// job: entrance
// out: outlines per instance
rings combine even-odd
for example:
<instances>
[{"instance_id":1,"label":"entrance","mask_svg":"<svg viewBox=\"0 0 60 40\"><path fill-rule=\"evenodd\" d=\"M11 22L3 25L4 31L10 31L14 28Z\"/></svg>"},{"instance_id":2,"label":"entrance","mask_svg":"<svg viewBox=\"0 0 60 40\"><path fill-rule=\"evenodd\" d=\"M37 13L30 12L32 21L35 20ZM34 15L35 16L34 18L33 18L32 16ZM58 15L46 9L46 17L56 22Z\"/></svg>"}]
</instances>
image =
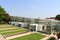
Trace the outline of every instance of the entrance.
<instances>
[{"instance_id":1,"label":"entrance","mask_svg":"<svg viewBox=\"0 0 60 40\"><path fill-rule=\"evenodd\" d=\"M33 31L36 31L36 25L31 25L31 29L29 30Z\"/></svg>"},{"instance_id":2,"label":"entrance","mask_svg":"<svg viewBox=\"0 0 60 40\"><path fill-rule=\"evenodd\" d=\"M45 26L42 26L42 30L44 30Z\"/></svg>"}]
</instances>

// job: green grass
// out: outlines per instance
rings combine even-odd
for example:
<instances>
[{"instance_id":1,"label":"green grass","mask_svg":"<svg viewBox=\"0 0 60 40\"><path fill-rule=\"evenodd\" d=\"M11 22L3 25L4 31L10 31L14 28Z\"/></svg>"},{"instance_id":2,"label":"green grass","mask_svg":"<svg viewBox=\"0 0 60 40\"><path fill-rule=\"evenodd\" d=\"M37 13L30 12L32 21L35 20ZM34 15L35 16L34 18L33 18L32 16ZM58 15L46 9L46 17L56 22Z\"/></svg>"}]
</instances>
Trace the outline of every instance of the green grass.
<instances>
[{"instance_id":1,"label":"green grass","mask_svg":"<svg viewBox=\"0 0 60 40\"><path fill-rule=\"evenodd\" d=\"M1 26L0 24L0 28L17 28L17 27L7 24L2 24Z\"/></svg>"},{"instance_id":2,"label":"green grass","mask_svg":"<svg viewBox=\"0 0 60 40\"><path fill-rule=\"evenodd\" d=\"M0 25L0 29L8 28L5 30L0 30L0 34L5 35L9 35L19 33L26 32L27 30L28 29L21 28L14 26L7 24L2 24L4 25ZM7 29L9 28L14 28L12 29Z\"/></svg>"},{"instance_id":3,"label":"green grass","mask_svg":"<svg viewBox=\"0 0 60 40\"><path fill-rule=\"evenodd\" d=\"M34 33L32 34L20 37L13 39L10 40L39 40L45 37L45 36L41 34Z\"/></svg>"},{"instance_id":4,"label":"green grass","mask_svg":"<svg viewBox=\"0 0 60 40\"><path fill-rule=\"evenodd\" d=\"M19 33L26 32L26 30L18 30L14 31L10 31L6 32L7 31L0 33L3 35L9 35Z\"/></svg>"},{"instance_id":5,"label":"green grass","mask_svg":"<svg viewBox=\"0 0 60 40\"><path fill-rule=\"evenodd\" d=\"M22 30L18 29L20 30L16 29L18 30L14 30L8 31L0 32L2 35L6 35L18 33L25 32L28 30Z\"/></svg>"},{"instance_id":6,"label":"green grass","mask_svg":"<svg viewBox=\"0 0 60 40\"><path fill-rule=\"evenodd\" d=\"M12 29L0 30L0 32L4 32L7 31L5 32L10 31L21 30L25 30L27 29L19 28L14 28Z\"/></svg>"}]
</instances>

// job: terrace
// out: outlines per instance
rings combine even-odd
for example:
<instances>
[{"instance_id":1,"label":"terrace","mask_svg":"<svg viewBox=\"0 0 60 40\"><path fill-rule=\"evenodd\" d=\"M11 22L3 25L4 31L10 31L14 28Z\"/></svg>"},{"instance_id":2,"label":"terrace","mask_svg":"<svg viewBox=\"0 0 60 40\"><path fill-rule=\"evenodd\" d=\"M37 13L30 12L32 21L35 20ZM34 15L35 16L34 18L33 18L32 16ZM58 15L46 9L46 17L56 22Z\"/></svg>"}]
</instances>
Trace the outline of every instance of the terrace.
<instances>
[{"instance_id":1,"label":"terrace","mask_svg":"<svg viewBox=\"0 0 60 40\"><path fill-rule=\"evenodd\" d=\"M6 24L2 25L0 25L0 34L5 35L3 36L7 36L20 33L27 32L29 30L22 28L18 28L18 27Z\"/></svg>"}]
</instances>

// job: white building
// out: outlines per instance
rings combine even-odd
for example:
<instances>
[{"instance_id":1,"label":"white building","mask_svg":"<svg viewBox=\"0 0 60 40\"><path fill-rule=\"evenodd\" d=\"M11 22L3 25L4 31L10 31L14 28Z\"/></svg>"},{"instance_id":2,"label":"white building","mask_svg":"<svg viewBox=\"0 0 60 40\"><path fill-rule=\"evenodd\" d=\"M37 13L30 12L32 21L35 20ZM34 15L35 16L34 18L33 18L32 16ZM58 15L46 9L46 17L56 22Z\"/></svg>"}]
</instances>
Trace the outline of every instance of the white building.
<instances>
[{"instance_id":1,"label":"white building","mask_svg":"<svg viewBox=\"0 0 60 40\"><path fill-rule=\"evenodd\" d=\"M20 27L24 28L22 27L24 27L24 23L20 22L18 22L17 26Z\"/></svg>"},{"instance_id":2,"label":"white building","mask_svg":"<svg viewBox=\"0 0 60 40\"><path fill-rule=\"evenodd\" d=\"M38 24L30 24L30 29L33 31L38 31Z\"/></svg>"},{"instance_id":3,"label":"white building","mask_svg":"<svg viewBox=\"0 0 60 40\"><path fill-rule=\"evenodd\" d=\"M39 23L34 23L35 22L34 20L32 21L33 23L23 23L23 22L11 22L11 24L19 27L26 28L29 27L30 30L32 30L32 31L46 31L46 32L54 32L58 29L60 30L60 29L59 29L60 27L59 26L56 26L58 24L60 25L60 21L57 20L50 20L50 19L42 19L39 21ZM30 26L27 26L29 24ZM34 21L34 22L33 21Z\"/></svg>"}]
</instances>

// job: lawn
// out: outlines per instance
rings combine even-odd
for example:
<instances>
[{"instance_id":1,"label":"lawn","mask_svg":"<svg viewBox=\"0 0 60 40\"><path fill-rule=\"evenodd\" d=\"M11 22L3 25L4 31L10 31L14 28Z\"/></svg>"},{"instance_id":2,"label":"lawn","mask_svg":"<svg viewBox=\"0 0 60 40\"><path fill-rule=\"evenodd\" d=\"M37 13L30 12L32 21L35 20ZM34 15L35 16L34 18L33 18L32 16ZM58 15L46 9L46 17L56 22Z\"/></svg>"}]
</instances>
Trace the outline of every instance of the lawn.
<instances>
[{"instance_id":1,"label":"lawn","mask_svg":"<svg viewBox=\"0 0 60 40\"><path fill-rule=\"evenodd\" d=\"M39 40L45 37L45 36L41 34L34 33L32 34L20 37L13 39L10 40Z\"/></svg>"},{"instance_id":2,"label":"lawn","mask_svg":"<svg viewBox=\"0 0 60 40\"><path fill-rule=\"evenodd\" d=\"M28 29L21 28L14 26L7 24L2 24L4 25L0 25L0 34L5 35L5 36L8 35L19 33L26 32L27 30ZM9 28L10 28L10 29L9 30ZM1 29L2 29L2 30L1 31ZM5 29L5 30L4 31L4 29Z\"/></svg>"},{"instance_id":3,"label":"lawn","mask_svg":"<svg viewBox=\"0 0 60 40\"><path fill-rule=\"evenodd\" d=\"M0 30L2 28L17 28L17 27L7 24L1 24L0 26Z\"/></svg>"}]
</instances>

